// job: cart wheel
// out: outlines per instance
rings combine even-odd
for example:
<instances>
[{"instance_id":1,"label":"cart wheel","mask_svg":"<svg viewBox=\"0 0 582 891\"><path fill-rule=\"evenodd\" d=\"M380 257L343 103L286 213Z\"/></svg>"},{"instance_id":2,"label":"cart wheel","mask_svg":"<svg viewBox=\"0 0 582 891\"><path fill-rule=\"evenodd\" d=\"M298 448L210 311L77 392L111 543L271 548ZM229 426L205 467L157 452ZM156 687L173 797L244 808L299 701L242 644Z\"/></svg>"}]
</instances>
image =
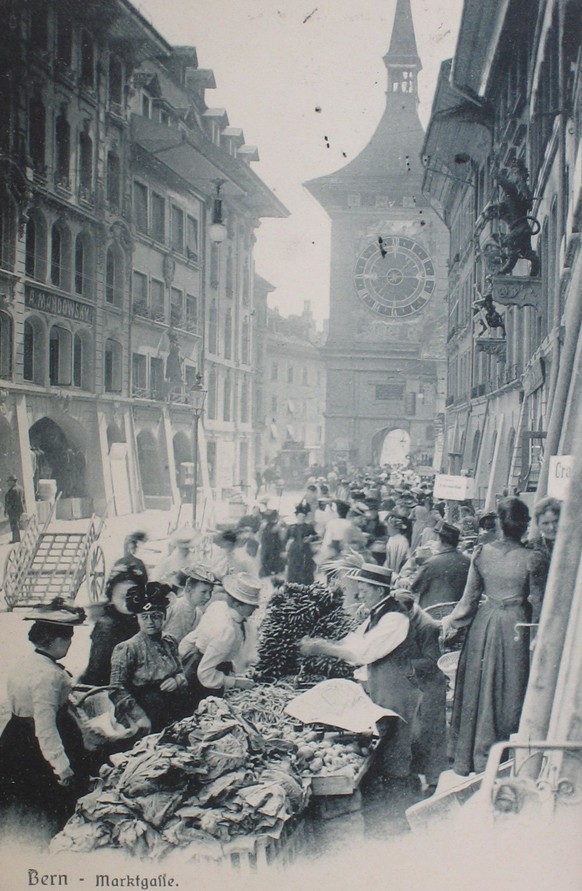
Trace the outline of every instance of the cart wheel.
<instances>
[{"instance_id":1,"label":"cart wheel","mask_svg":"<svg viewBox=\"0 0 582 891\"><path fill-rule=\"evenodd\" d=\"M87 557L86 566L86 580L90 599L96 602L101 600L105 584L105 560L103 551L100 545L94 544Z\"/></svg>"}]
</instances>

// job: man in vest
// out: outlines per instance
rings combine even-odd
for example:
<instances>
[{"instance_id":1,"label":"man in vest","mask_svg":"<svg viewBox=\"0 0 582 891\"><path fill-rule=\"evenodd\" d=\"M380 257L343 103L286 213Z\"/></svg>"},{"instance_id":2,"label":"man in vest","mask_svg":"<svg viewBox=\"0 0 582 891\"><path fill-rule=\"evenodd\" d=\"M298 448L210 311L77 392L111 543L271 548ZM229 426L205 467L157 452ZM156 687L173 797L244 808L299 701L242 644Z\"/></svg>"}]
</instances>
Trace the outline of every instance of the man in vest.
<instances>
[{"instance_id":1,"label":"man in vest","mask_svg":"<svg viewBox=\"0 0 582 891\"><path fill-rule=\"evenodd\" d=\"M415 682L409 643L410 622L405 609L390 592L392 573L385 567L366 563L347 574L358 581L358 596L370 613L356 630L337 642L320 639L303 638L299 646L303 655L324 655L342 659L360 667L354 674L355 679L363 683L371 699L378 705L395 711L403 720L392 718L382 719L378 726L381 738L377 753L379 773L392 789L406 791L419 781L411 773L411 729L422 693Z\"/></svg>"}]
</instances>

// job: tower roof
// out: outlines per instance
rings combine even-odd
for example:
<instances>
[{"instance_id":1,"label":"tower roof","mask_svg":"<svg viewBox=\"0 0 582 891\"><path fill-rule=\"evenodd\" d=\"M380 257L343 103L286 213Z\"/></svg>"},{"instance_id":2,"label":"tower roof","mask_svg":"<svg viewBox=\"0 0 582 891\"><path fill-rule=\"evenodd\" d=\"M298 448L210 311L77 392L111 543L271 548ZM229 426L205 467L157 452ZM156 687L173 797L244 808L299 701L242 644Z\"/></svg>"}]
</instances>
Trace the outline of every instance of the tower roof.
<instances>
[{"instance_id":1,"label":"tower roof","mask_svg":"<svg viewBox=\"0 0 582 891\"><path fill-rule=\"evenodd\" d=\"M358 155L340 170L309 181L304 184L325 209L345 205L346 195L360 190L385 194L396 201L403 196L417 195L420 202L423 169L419 159L424 139L424 132L417 112L418 98L415 77L421 66L417 50L410 0L397 0L390 47L384 58L388 73L388 85L385 110L375 132L368 143Z\"/></svg>"},{"instance_id":2,"label":"tower roof","mask_svg":"<svg viewBox=\"0 0 582 891\"><path fill-rule=\"evenodd\" d=\"M410 4L410 0L397 0L389 51L383 57L387 67L391 64L402 65L400 64L414 65L420 70L422 66L418 53Z\"/></svg>"}]
</instances>

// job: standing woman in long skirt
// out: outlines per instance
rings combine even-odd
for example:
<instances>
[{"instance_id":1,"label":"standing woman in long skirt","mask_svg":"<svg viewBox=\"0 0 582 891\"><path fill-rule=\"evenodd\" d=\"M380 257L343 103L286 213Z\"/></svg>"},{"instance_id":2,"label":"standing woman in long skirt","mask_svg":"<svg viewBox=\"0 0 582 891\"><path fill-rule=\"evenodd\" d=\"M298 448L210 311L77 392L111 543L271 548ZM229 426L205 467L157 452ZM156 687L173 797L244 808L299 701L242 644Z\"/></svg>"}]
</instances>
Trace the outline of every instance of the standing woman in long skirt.
<instances>
[{"instance_id":1,"label":"standing woman in long skirt","mask_svg":"<svg viewBox=\"0 0 582 891\"><path fill-rule=\"evenodd\" d=\"M516 628L517 624L530 622L531 612L530 599L535 599L544 574L541 556L521 543L529 522L528 507L519 498L503 499L498 506L501 539L475 548L464 594L452 613L442 621L445 640L459 629L468 626L468 631L459 661L451 726L451 747L454 760L453 769L457 774L466 775L473 771L482 772L485 768L490 747L496 742L508 739L517 730L528 679L529 663L529 635L526 628Z\"/></svg>"},{"instance_id":2,"label":"standing woman in long skirt","mask_svg":"<svg viewBox=\"0 0 582 891\"><path fill-rule=\"evenodd\" d=\"M67 710L68 697L73 685L72 677L59 662L67 653L72 641L74 626L82 623L85 616L83 609L65 605L61 599L56 599L52 604L35 607L26 619L33 621L27 636L34 648L14 669L7 679L8 697L12 713L0 739L0 811L6 828L15 823L52 835L62 828L74 809L77 798L87 790L87 764L81 734Z\"/></svg>"}]
</instances>

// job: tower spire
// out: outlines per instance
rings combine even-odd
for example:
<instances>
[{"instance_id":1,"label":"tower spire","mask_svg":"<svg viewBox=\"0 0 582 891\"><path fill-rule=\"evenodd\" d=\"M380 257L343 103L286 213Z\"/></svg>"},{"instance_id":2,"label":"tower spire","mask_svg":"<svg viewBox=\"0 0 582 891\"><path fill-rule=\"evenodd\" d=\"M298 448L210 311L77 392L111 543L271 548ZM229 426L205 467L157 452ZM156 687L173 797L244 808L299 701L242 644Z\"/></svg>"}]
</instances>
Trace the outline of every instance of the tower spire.
<instances>
[{"instance_id":1,"label":"tower spire","mask_svg":"<svg viewBox=\"0 0 582 891\"><path fill-rule=\"evenodd\" d=\"M422 67L417 48L411 9L409 0L397 0L390 45L388 51L383 58L388 72L388 93L401 93L410 94L418 98L417 85L417 76Z\"/></svg>"}]
</instances>

